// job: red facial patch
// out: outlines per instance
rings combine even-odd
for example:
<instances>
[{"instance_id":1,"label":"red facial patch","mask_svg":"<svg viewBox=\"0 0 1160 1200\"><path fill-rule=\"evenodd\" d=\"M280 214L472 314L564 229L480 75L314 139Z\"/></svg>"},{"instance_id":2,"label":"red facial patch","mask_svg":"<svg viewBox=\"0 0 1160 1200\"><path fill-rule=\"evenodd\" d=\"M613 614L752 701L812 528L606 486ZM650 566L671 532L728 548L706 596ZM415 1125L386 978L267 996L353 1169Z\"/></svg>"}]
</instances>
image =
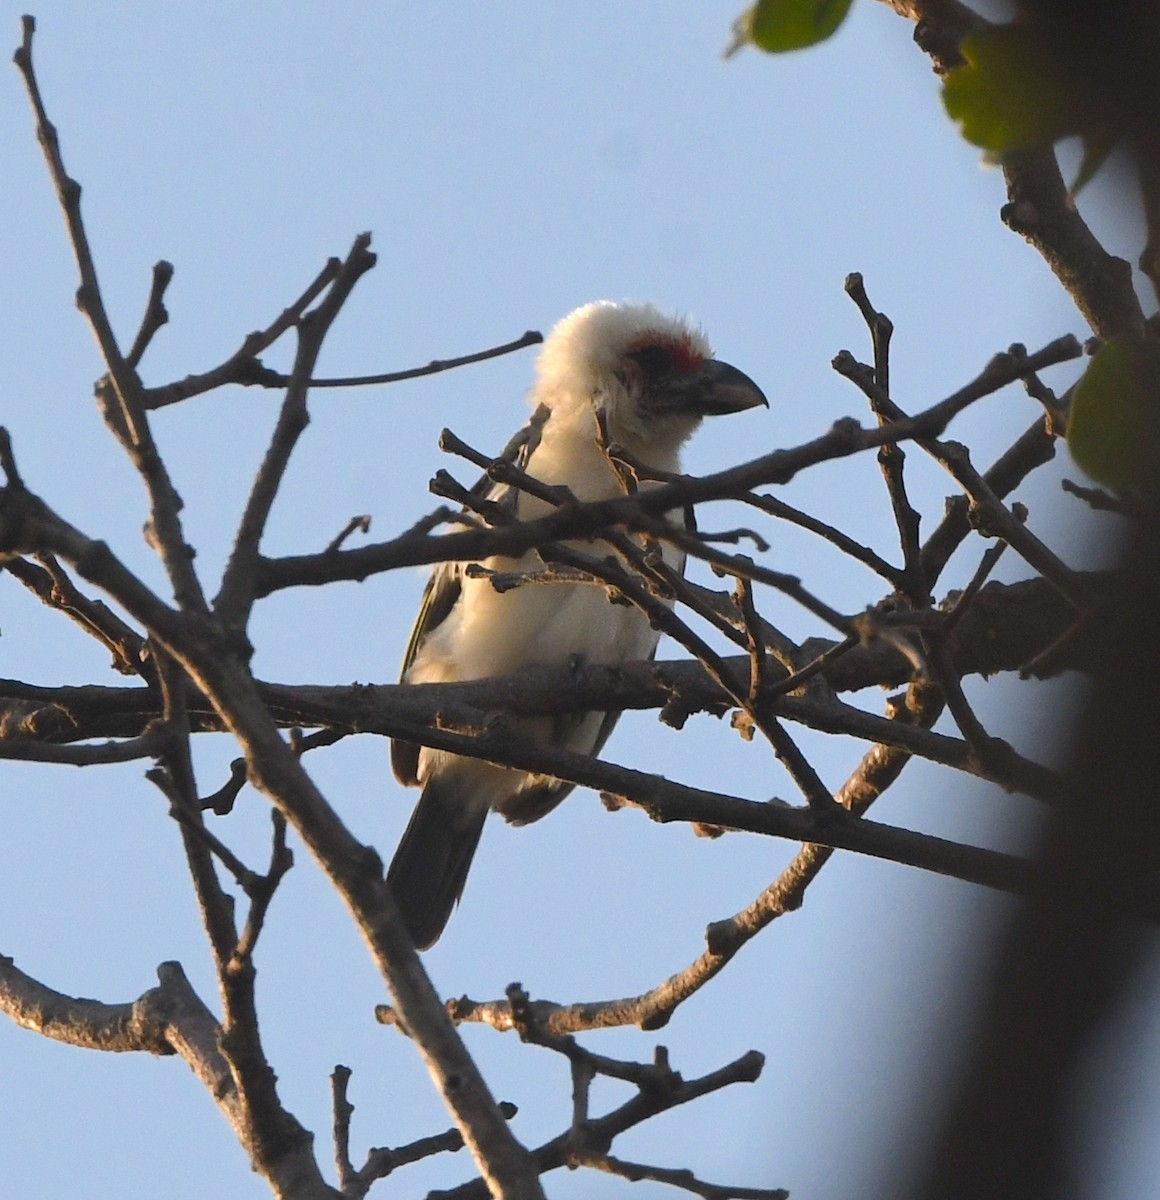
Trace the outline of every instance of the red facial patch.
<instances>
[{"instance_id":1,"label":"red facial patch","mask_svg":"<svg viewBox=\"0 0 1160 1200\"><path fill-rule=\"evenodd\" d=\"M686 334L676 338L657 332L646 332L636 339L628 349L628 354L654 348L667 354L675 370L683 374L692 374L700 370L704 364L704 358L693 346L691 337Z\"/></svg>"}]
</instances>

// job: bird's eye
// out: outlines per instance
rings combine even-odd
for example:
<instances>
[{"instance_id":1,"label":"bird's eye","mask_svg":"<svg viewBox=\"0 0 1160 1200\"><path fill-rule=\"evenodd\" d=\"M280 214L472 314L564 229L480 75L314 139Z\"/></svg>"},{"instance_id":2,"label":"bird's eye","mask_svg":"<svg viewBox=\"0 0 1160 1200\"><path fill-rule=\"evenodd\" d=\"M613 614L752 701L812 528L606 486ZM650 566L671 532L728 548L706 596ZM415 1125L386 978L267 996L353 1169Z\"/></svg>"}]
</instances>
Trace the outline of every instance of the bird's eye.
<instances>
[{"instance_id":1,"label":"bird's eye","mask_svg":"<svg viewBox=\"0 0 1160 1200\"><path fill-rule=\"evenodd\" d=\"M626 356L633 361L648 378L658 378L671 374L675 368L672 353L665 347L654 343L638 347Z\"/></svg>"}]
</instances>

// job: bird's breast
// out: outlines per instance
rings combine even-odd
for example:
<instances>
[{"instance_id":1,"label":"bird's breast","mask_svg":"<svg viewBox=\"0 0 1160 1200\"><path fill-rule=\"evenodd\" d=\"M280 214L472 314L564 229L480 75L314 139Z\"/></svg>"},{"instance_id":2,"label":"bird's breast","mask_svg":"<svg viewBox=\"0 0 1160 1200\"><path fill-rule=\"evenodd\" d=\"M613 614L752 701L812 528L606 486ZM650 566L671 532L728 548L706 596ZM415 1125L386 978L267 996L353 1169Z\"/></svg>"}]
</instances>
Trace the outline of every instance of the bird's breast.
<instances>
[{"instance_id":1,"label":"bird's breast","mask_svg":"<svg viewBox=\"0 0 1160 1200\"><path fill-rule=\"evenodd\" d=\"M424 645L407 677L413 682L446 681L503 675L530 665L565 665L571 660L599 664L648 658L658 638L638 609L610 602L604 587L575 583L528 583L506 592L497 592L486 578L466 578L456 609ZM485 565L504 573L543 570L543 564L529 556L520 560L492 559Z\"/></svg>"}]
</instances>

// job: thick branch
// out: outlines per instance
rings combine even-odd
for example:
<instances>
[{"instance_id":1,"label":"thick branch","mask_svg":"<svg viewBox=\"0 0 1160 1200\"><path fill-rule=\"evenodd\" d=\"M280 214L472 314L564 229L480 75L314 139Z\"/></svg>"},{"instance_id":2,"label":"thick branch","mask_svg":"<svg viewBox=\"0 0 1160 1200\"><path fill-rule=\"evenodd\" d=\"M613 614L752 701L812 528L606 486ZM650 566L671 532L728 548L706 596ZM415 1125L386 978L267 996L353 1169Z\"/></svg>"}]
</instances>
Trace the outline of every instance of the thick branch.
<instances>
[{"instance_id":1,"label":"thick branch","mask_svg":"<svg viewBox=\"0 0 1160 1200\"><path fill-rule=\"evenodd\" d=\"M250 1117L236 1090L229 1066L219 1048L220 1026L191 987L179 963L163 963L158 969L159 986L146 992L135 1001L115 1005L71 997L50 989L19 970L9 958L0 957L0 1010L23 1027L56 1040L87 1049L120 1052L145 1052L157 1055L180 1055L194 1072L233 1127L243 1145L249 1145ZM262 1165L277 1195L302 1200L336 1200L336 1193L322 1181L308 1143L285 1147L285 1153Z\"/></svg>"},{"instance_id":2,"label":"thick branch","mask_svg":"<svg viewBox=\"0 0 1160 1200\"><path fill-rule=\"evenodd\" d=\"M1077 210L1062 177L1054 150L1048 146L1010 154L1004 158L1003 169L1009 200L1000 213L1008 227L1025 238L1039 252L1077 306L1095 334L1105 338L1142 329L1144 316L1132 282L1132 265L1105 250Z\"/></svg>"},{"instance_id":3,"label":"thick branch","mask_svg":"<svg viewBox=\"0 0 1160 1200\"><path fill-rule=\"evenodd\" d=\"M263 699L281 725L386 731L391 720L432 721L439 711L502 711L517 714L540 714L601 709L659 709L674 703L682 712L722 713L729 699L696 662L663 661L611 667L587 666L574 671L533 667L508 677L452 684L396 685L259 685ZM1075 613L1046 580L1031 580L1015 584L987 583L953 625L948 648L957 673L991 675L1034 665L1027 674L1046 678L1067 670L1090 671L1097 665L1114 631L1096 617L1086 623L1082 637L1069 637L1047 661L1038 658L1075 628ZM161 711L157 692L145 687L45 687L0 678L0 702L7 701L7 714L0 709L0 734L59 742L101 737L134 737ZM827 665L821 675L835 692L904 685L912 676L912 666L894 646L882 640L853 648ZM778 711L802 723L833 726L839 711L806 697L790 697ZM1081 575L1086 592L1106 603L1114 596L1119 580L1113 574ZM195 729L220 730L222 726L204 696L188 698ZM768 686L776 689L786 670L772 661L766 666ZM809 644L812 654L820 655L837 644L814 638ZM733 671L744 671L749 660L737 655L724 660ZM863 731L879 736L872 714L863 714L871 723Z\"/></svg>"},{"instance_id":4,"label":"thick branch","mask_svg":"<svg viewBox=\"0 0 1160 1200\"><path fill-rule=\"evenodd\" d=\"M1061 175L1053 148L1046 146L1006 155L1002 164L1009 198L1001 214L1006 225L1024 238L1040 253L1094 331L1103 337L1141 329L1144 316L1132 285L1130 264L1106 251L1079 214ZM916 23L915 38L940 74L962 63L958 48L963 37L987 23L959 0L882 0L896 11Z\"/></svg>"},{"instance_id":5,"label":"thick branch","mask_svg":"<svg viewBox=\"0 0 1160 1200\"><path fill-rule=\"evenodd\" d=\"M353 839L275 728L251 678L227 656L195 653L184 662L246 751L251 779L279 808L303 838L351 910L406 1022L494 1197L509 1200L542 1200L537 1172L526 1150L513 1138L500 1111L442 1007L398 915L377 855Z\"/></svg>"},{"instance_id":6,"label":"thick branch","mask_svg":"<svg viewBox=\"0 0 1160 1200\"><path fill-rule=\"evenodd\" d=\"M52 551L110 594L180 664L245 750L251 780L270 798L305 841L351 909L441 1091L497 1200L538 1200L543 1196L535 1169L525 1149L514 1138L444 1010L405 931L383 877L381 861L346 830L279 733L232 641L211 621L194 612L176 612L163 603L122 565L104 544L91 540L61 519L22 486L13 463L8 463L9 486L0 491L0 549Z\"/></svg>"}]
</instances>

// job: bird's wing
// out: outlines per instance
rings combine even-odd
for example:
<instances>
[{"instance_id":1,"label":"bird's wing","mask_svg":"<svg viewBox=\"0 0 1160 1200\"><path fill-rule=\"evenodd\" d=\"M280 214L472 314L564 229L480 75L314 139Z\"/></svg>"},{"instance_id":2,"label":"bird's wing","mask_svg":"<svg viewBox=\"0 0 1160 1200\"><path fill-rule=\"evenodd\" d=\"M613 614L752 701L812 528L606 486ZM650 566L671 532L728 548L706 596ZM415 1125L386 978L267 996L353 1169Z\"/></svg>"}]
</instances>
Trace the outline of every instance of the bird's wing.
<instances>
[{"instance_id":1,"label":"bird's wing","mask_svg":"<svg viewBox=\"0 0 1160 1200\"><path fill-rule=\"evenodd\" d=\"M498 807L505 820L514 825L521 826L537 821L549 813L562 802L575 786L572 782L548 777L540 777L543 781L530 787L523 788L504 800ZM589 753L594 757L598 756L622 713L618 710L605 713ZM568 713L559 717L557 723L561 726L573 725L582 714ZM561 733L552 740L558 744L564 742L566 734L562 728Z\"/></svg>"},{"instance_id":2,"label":"bird's wing","mask_svg":"<svg viewBox=\"0 0 1160 1200\"><path fill-rule=\"evenodd\" d=\"M462 563L442 563L435 567L426 586L418 615L409 640L400 672L400 683L404 680L421 646L430 634L443 623L453 609L461 593ZM420 747L414 743L393 739L391 743L391 763L396 778L407 787L419 783L417 775Z\"/></svg>"},{"instance_id":3,"label":"bird's wing","mask_svg":"<svg viewBox=\"0 0 1160 1200\"><path fill-rule=\"evenodd\" d=\"M446 620L460 597L463 563L442 563L434 568L426 586L418 615L407 646L400 673L400 683L404 680L426 638ZM511 440L501 456L524 470L539 443L543 427L549 415L548 409L541 405L521 430ZM416 786L420 746L393 738L391 745L391 764L396 778L405 786ZM508 509L512 516L518 518L518 491L504 485L498 486L485 473L470 489L474 496L491 500Z\"/></svg>"}]
</instances>

